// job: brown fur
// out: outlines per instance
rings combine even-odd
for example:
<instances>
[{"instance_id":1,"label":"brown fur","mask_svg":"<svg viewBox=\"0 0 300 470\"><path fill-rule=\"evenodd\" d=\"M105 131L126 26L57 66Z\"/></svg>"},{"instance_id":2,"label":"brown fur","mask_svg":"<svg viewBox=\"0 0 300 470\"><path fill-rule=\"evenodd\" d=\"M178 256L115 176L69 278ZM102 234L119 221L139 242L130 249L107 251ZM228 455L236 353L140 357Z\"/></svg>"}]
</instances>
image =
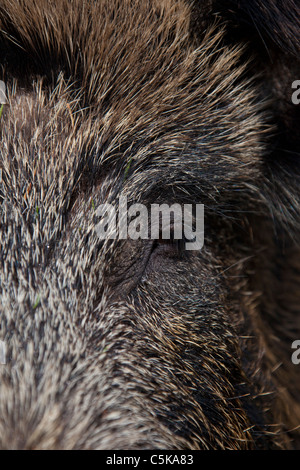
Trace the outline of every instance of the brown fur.
<instances>
[{"instance_id":1,"label":"brown fur","mask_svg":"<svg viewBox=\"0 0 300 470\"><path fill-rule=\"evenodd\" d=\"M297 242L299 227L298 155L300 145L294 133L298 115L289 103L289 84L298 65L288 66L300 40L284 34L269 38L274 24L296 28L296 15L280 14L278 7L263 14L269 2L257 2L266 35L264 43L267 53L258 46L261 34L249 42L255 17L241 2L231 2L230 14L222 10L223 2L112 0L94 1L0 0L0 60L2 75L8 86L9 103L0 122L1 136L0 166L3 180L1 189L0 338L8 344L7 366L0 366L0 447L35 449L226 449L289 448L298 446L300 418L298 369L290 362L292 340L299 338L299 256ZM206 242L202 252L182 252L173 245L131 240L100 243L95 231L95 207L104 202L115 202L122 192L131 202L204 203L206 210ZM244 18L250 28L245 31L238 18ZM279 73L279 63L285 64L285 73ZM296 7L294 2L288 2L291 14Z\"/></svg>"}]
</instances>

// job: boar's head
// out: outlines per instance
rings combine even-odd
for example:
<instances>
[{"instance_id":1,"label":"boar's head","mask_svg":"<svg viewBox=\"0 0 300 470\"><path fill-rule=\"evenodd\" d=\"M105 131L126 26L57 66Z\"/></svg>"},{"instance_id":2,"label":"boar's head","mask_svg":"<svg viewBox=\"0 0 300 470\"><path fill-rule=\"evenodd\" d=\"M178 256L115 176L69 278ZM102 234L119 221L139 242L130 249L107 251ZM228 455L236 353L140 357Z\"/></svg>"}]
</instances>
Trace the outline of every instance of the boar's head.
<instances>
[{"instance_id":1,"label":"boar's head","mask_svg":"<svg viewBox=\"0 0 300 470\"><path fill-rule=\"evenodd\" d=\"M0 280L0 338L6 349L5 364L0 365L0 447L6 449L223 449L288 448L296 446L300 418L299 375L290 358L292 340L299 338L299 252L296 246L299 228L299 108L291 103L292 82L299 77L299 17L295 1L287 1L284 8L271 1L237 2L173 0L21 1L0 0L0 50L1 78L6 84L7 101L0 120L1 217ZM202 250L186 250L185 241L157 239L100 239L97 234L97 208L103 203L117 203L122 194L130 204L203 204L205 209L205 242Z\"/></svg>"}]
</instances>

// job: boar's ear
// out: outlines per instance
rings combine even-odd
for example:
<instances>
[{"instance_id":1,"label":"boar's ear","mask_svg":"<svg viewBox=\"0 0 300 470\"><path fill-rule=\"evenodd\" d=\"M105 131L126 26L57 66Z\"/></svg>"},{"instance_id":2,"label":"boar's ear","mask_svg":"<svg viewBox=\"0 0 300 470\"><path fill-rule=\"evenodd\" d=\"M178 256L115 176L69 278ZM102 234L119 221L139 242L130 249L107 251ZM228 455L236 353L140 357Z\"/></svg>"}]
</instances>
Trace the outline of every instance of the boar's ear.
<instances>
[{"instance_id":1,"label":"boar's ear","mask_svg":"<svg viewBox=\"0 0 300 470\"><path fill-rule=\"evenodd\" d=\"M244 43L247 54L255 59L250 65L248 72L251 77L260 72L258 83L261 98L270 97L270 111L276 131L269 147L270 153L265 157L262 189L264 198L268 205L275 220L281 228L286 228L295 238L300 229L300 7L299 0L212 0L210 4L214 15L220 18L226 25L227 34L225 40L230 44Z\"/></svg>"},{"instance_id":2,"label":"boar's ear","mask_svg":"<svg viewBox=\"0 0 300 470\"><path fill-rule=\"evenodd\" d=\"M227 21L228 27L228 42L242 42L246 44L250 54L255 55L255 67L257 72L262 72L263 91L273 99L274 105L273 110L281 136L285 141L286 150L299 152L300 136L299 130L300 116L300 108L293 99L296 90L292 87L295 82L300 79L300 5L297 0L251 0L220 0L218 7L221 14ZM251 73L256 73L254 68Z\"/></svg>"},{"instance_id":3,"label":"boar's ear","mask_svg":"<svg viewBox=\"0 0 300 470\"><path fill-rule=\"evenodd\" d=\"M256 43L256 46L262 50L272 48L276 45L278 49L285 54L290 54L299 58L300 38L300 32L299 28L300 24L300 6L297 0L259 0L220 0L214 3L217 3L222 16L227 18L233 28L250 41Z\"/></svg>"}]
</instances>

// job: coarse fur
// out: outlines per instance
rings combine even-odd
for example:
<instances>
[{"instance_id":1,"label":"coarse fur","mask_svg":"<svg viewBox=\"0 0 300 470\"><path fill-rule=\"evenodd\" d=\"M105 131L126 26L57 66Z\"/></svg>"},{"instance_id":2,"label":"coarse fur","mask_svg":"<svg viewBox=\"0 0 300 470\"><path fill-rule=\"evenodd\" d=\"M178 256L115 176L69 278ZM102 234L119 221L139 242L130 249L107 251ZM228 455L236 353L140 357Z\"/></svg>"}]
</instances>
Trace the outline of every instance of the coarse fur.
<instances>
[{"instance_id":1,"label":"coarse fur","mask_svg":"<svg viewBox=\"0 0 300 470\"><path fill-rule=\"evenodd\" d=\"M300 447L300 395L299 370L291 361L291 342L300 338L299 312L300 280L299 237L299 107L291 104L292 82L299 78L300 15L296 2L245 1L131 0L0 0L0 78L7 83L8 102L0 122L1 142L0 339L7 344L7 364L0 366L0 448L7 449L285 449ZM95 231L97 207L104 202L117 202L120 194L128 196L128 202L205 204L205 247L199 252L182 251L176 244L147 240L100 241Z\"/></svg>"}]
</instances>

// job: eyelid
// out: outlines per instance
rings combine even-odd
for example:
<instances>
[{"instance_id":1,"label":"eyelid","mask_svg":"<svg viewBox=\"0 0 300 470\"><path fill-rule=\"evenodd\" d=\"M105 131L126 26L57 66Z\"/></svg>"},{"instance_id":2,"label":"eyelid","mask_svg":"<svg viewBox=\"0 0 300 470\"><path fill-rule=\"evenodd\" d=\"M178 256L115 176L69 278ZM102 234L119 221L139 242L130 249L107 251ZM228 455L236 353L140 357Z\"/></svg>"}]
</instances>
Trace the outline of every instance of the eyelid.
<instances>
[{"instance_id":1,"label":"eyelid","mask_svg":"<svg viewBox=\"0 0 300 470\"><path fill-rule=\"evenodd\" d=\"M162 253L170 253L179 255L183 254L186 250L186 242L188 241L185 236L183 229L182 232L182 237L177 239L174 238L174 226L170 224L170 238L166 238L166 239L161 236L158 239L153 240L153 245L152 252L158 249L161 249ZM160 234L161 235L161 231Z\"/></svg>"}]
</instances>

